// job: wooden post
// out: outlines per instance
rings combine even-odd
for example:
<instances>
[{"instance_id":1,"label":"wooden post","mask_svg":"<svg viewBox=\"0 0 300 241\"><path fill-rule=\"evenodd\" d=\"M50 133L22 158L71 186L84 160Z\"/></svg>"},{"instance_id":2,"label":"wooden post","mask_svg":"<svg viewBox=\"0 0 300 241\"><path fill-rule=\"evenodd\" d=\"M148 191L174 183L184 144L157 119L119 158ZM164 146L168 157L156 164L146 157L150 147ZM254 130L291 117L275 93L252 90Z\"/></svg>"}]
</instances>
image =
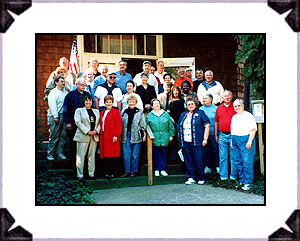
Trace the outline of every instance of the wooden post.
<instances>
[{"instance_id":1,"label":"wooden post","mask_svg":"<svg viewBox=\"0 0 300 241\"><path fill-rule=\"evenodd\" d=\"M260 168L262 175L264 172L264 157L263 153L264 155L263 145L262 130L262 123L258 123L258 134L259 144L259 148L260 164Z\"/></svg>"},{"instance_id":2,"label":"wooden post","mask_svg":"<svg viewBox=\"0 0 300 241\"><path fill-rule=\"evenodd\" d=\"M152 185L153 183L153 175L152 158L152 141L149 137L149 135L147 135L147 148L148 170L148 185Z\"/></svg>"}]
</instances>

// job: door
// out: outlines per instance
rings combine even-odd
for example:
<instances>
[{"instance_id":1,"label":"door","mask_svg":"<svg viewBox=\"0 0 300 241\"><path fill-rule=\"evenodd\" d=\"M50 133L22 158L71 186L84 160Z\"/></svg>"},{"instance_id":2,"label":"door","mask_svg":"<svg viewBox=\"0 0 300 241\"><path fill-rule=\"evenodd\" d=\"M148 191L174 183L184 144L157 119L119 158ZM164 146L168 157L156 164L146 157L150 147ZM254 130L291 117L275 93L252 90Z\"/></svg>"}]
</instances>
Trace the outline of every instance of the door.
<instances>
[{"instance_id":1,"label":"door","mask_svg":"<svg viewBox=\"0 0 300 241\"><path fill-rule=\"evenodd\" d=\"M193 70L192 77L195 78L195 57L190 57L186 58L164 58L158 59L164 61L165 71L166 72L172 75L172 76L175 80L179 78L178 73L178 69L181 67L186 68L184 69L190 68Z\"/></svg>"}]
</instances>

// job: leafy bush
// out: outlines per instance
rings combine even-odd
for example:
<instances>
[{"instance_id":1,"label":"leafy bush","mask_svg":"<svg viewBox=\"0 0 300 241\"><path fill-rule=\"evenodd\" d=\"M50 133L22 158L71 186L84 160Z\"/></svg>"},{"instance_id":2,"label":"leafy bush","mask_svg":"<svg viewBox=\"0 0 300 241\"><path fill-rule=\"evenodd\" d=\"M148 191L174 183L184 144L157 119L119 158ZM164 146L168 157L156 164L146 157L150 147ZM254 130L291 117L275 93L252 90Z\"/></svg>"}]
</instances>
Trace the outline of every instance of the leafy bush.
<instances>
[{"instance_id":1,"label":"leafy bush","mask_svg":"<svg viewBox=\"0 0 300 241\"><path fill-rule=\"evenodd\" d=\"M38 150L42 148L43 136L41 132L42 132L42 128L41 130L42 124L42 118L38 117L39 113L40 112L37 112L36 121L36 142L37 148Z\"/></svg>"},{"instance_id":2,"label":"leafy bush","mask_svg":"<svg viewBox=\"0 0 300 241\"><path fill-rule=\"evenodd\" d=\"M244 77L243 81L251 84L251 94L252 98L257 99L264 99L264 95L265 91L264 89L265 73L265 35L235 35L235 38L241 40L241 48L236 52L235 59L235 63L244 63L242 70Z\"/></svg>"},{"instance_id":3,"label":"leafy bush","mask_svg":"<svg viewBox=\"0 0 300 241\"><path fill-rule=\"evenodd\" d=\"M211 172L213 173L205 174L205 179L207 184L210 184L215 187L221 187L227 189L231 189L238 190L244 192L251 193L257 195L264 196L265 192L264 193L265 187L265 180L264 175L258 174L260 175L254 176L253 184L251 188L247 191L243 191L240 187L238 189L237 187L239 183L237 180L235 181L230 180L220 181L219 174L215 173L217 172Z\"/></svg>"},{"instance_id":4,"label":"leafy bush","mask_svg":"<svg viewBox=\"0 0 300 241\"><path fill-rule=\"evenodd\" d=\"M54 205L61 204L59 205L74 204L93 204L93 200L90 198L90 194L91 194L93 190L84 186L83 184L76 181L70 181L64 176L51 171L41 171L37 174L36 181L36 203L39 205Z\"/></svg>"}]
</instances>

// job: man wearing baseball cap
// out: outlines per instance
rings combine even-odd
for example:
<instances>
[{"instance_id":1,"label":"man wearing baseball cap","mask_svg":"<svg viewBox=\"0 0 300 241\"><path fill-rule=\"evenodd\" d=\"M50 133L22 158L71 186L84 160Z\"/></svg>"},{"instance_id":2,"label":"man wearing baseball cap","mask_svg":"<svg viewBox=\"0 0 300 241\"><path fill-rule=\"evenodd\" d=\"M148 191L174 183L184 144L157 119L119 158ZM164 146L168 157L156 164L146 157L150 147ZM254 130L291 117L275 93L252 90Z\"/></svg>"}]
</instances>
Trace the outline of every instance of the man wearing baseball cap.
<instances>
[{"instance_id":1,"label":"man wearing baseball cap","mask_svg":"<svg viewBox=\"0 0 300 241\"><path fill-rule=\"evenodd\" d=\"M138 86L142 84L141 75L143 73L147 75L148 77L148 81L147 83L152 86L154 86L154 88L157 95L158 93L158 83L155 76L152 74L150 74L151 62L146 60L146 61L143 62L143 72L139 73L135 76L133 80L136 86Z\"/></svg>"}]
</instances>

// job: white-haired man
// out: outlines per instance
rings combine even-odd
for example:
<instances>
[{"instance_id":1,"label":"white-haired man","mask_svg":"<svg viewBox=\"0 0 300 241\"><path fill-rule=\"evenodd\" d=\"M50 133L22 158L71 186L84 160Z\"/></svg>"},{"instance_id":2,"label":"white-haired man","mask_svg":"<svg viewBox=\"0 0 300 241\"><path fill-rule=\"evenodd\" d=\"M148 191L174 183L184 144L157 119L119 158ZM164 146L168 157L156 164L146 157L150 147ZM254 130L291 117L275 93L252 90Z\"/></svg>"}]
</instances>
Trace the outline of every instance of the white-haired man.
<instances>
[{"instance_id":1,"label":"white-haired man","mask_svg":"<svg viewBox=\"0 0 300 241\"><path fill-rule=\"evenodd\" d=\"M90 66L93 72L93 79L94 79L102 74L98 71L99 64L97 59L95 58L91 58L90 61L90 65L92 66Z\"/></svg>"},{"instance_id":2,"label":"white-haired man","mask_svg":"<svg viewBox=\"0 0 300 241\"><path fill-rule=\"evenodd\" d=\"M101 75L95 78L94 80L93 89L92 87L92 91L94 94L98 86L106 82L107 78L108 68L106 65L103 65L100 70L101 71Z\"/></svg>"},{"instance_id":3,"label":"white-haired man","mask_svg":"<svg viewBox=\"0 0 300 241\"><path fill-rule=\"evenodd\" d=\"M222 97L224 90L224 89L220 82L214 80L213 77L213 73L211 70L207 70L205 73L205 81L204 81L199 85L197 93L199 99L202 105L203 105L203 98L206 93L210 94L213 96L213 100L212 104L216 105L220 105L223 101Z\"/></svg>"},{"instance_id":4,"label":"white-haired man","mask_svg":"<svg viewBox=\"0 0 300 241\"><path fill-rule=\"evenodd\" d=\"M219 156L220 160L219 164L219 168L220 180L224 180L228 179L228 153L230 156L230 165L231 169L230 174L230 179L235 180L237 177L237 171L233 163L233 152L230 146L231 140L231 122L232 116L236 114L236 112L234 109L232 101L232 92L228 90L225 90L222 95L223 100L223 104L222 104L216 108L214 129L215 133L215 139L219 146ZM220 132L218 137L218 131Z\"/></svg>"}]
</instances>

